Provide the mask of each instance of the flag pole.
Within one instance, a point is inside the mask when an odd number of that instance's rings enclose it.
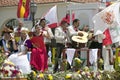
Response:
[[[72,10],[69,10],[70,18],[70,25],[72,25]]]

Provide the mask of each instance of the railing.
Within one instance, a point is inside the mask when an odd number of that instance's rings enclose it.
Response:
[[[91,66],[90,61],[89,62],[90,59],[90,55],[89,57],[90,53],[89,53],[91,49],[83,48],[81,49],[76,49],[75,52],[74,57],[78,57],[82,58],[81,55],[81,51],[86,51],[87,54],[86,59],[87,57],[86,61],[87,59],[87,65],[85,66],[89,66],[87,67]],[[108,50],[109,55],[108,53],[109,57],[109,63],[112,64],[114,63],[112,62],[111,61],[111,53],[110,49],[105,49]],[[70,48],[67,48],[63,50],[63,55],[62,53],[63,57],[61,58],[66,59],[67,54],[66,56],[66,50]],[[102,54],[100,49],[98,49],[97,58],[98,59],[100,59]],[[80,57],[79,55],[80,52]]]

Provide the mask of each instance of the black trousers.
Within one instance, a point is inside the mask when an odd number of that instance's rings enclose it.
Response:
[[[60,43],[57,43],[57,47],[56,45],[57,50],[55,51],[57,51],[55,57],[55,63],[54,68],[54,72],[58,71],[59,61],[60,63],[61,58],[61,54],[63,50],[65,47],[65,45]]]
[[[46,48],[47,56],[50,49],[51,51],[51,43],[47,43],[45,44]],[[49,56],[48,55],[48,57],[49,57]]]

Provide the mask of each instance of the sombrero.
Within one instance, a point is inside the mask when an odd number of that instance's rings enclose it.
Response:
[[[87,37],[76,36],[72,36],[72,40],[78,43],[86,43],[88,41]]]
[[[80,32],[82,35],[82,37],[87,37],[88,35],[88,33],[84,31],[78,31],[78,35]]]
[[[78,43],[86,43],[88,41],[87,37],[88,35],[89,34],[83,31],[78,31],[78,35],[80,33],[81,34],[83,34],[81,35],[83,36],[77,35],[72,36],[72,40]]]

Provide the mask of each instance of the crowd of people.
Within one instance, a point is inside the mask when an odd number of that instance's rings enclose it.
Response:
[[[31,72],[31,70],[40,71],[40,72],[44,72],[48,70],[48,57],[49,57],[48,53],[51,49],[52,51],[52,46],[54,42],[51,41],[54,39],[55,39],[56,43],[56,53],[55,57],[57,58],[55,61],[54,68],[54,72],[58,71],[59,67],[59,60],[61,60],[62,51],[66,48],[70,48],[79,49],[86,47],[89,49],[93,49],[97,48],[101,50],[101,56],[100,56],[102,59],[102,42],[95,37],[99,37],[93,35],[94,29],[90,30],[88,25],[85,26],[81,29],[79,29],[80,24],[80,20],[78,19],[74,19],[71,26],[70,24],[65,21],[61,21],[61,24],[57,27],[55,28],[54,32],[47,26],[46,21],[44,18],[41,18],[39,24],[37,24],[30,30],[24,26],[23,22],[20,19],[18,27],[14,28],[14,29],[10,27],[7,25],[5,25],[2,31],[2,33],[0,43],[0,47],[3,52],[9,61],[13,62],[13,63],[21,69],[22,69],[23,73],[25,73],[26,74]],[[86,36],[87,41],[79,42],[76,41],[71,38],[74,36],[80,36],[79,40],[84,40],[83,37],[84,37],[84,33],[89,35]]]

